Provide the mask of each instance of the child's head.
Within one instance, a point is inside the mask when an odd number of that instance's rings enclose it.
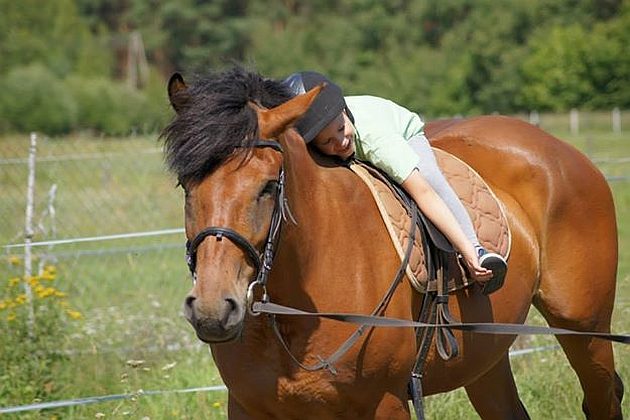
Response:
[[[343,159],[348,159],[354,154],[355,150],[354,146],[355,130],[353,125],[345,111],[343,111],[316,135],[312,142],[313,146],[323,153],[329,155],[337,156]]]
[[[307,71],[291,74],[284,82],[294,94],[301,94],[321,84],[325,84],[325,86],[314,101],[305,115],[297,122],[296,127],[298,131],[307,143],[311,143],[324,154],[339,156],[344,159],[349,158],[354,152],[354,127],[352,123],[352,115],[346,105],[342,89],[323,75],[316,72]]]

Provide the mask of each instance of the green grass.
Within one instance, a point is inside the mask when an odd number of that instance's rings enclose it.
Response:
[[[47,400],[67,399],[110,394],[135,393],[141,390],[166,390],[222,384],[207,348],[200,344],[180,314],[181,303],[191,285],[183,259],[183,239],[180,235],[56,246],[59,288],[69,294],[71,305],[84,314],[84,320],[72,323],[61,351],[68,356],[57,368],[56,377]],[[101,159],[40,161],[37,167],[37,220],[46,206],[46,193],[54,182],[58,188],[55,205],[56,238],[77,237],[180,227],[183,219],[181,191],[174,189],[174,181],[164,173],[162,158],[154,138],[100,139],[75,137],[41,140],[38,157],[47,159],[74,154],[106,154]],[[514,358],[512,363],[521,396],[532,418],[583,418],[580,408],[581,392],[577,379],[561,351],[553,350]],[[197,393],[156,395],[27,414],[26,418],[93,418],[98,415],[161,418],[226,418],[226,392],[202,392]],[[611,181],[619,222],[620,254],[617,301],[613,318],[613,331],[630,332],[630,185],[630,181]],[[4,192],[0,204],[0,243],[20,242],[23,229],[26,168],[22,163],[0,165],[0,189]],[[574,144],[594,159],[630,157],[630,135],[587,131],[573,138],[560,128],[553,132]],[[461,419],[477,417],[462,390],[427,398],[427,418]],[[29,142],[26,136],[0,138],[0,160],[26,157]],[[627,347],[616,346],[618,372],[630,385],[630,360]],[[628,163],[602,160],[598,164],[608,176],[630,176]],[[522,337],[518,343],[527,347],[554,344],[554,338]],[[35,240],[51,239],[50,219],[43,218],[48,231],[36,235]],[[9,276],[7,265],[0,259],[0,282]],[[543,325],[542,318],[532,309],[529,322]],[[33,401],[1,401],[0,406],[28,404]],[[624,415],[630,415],[629,398],[625,398]],[[130,360],[142,360],[141,366],[131,367]]]
[[[584,419],[581,409],[582,392],[577,377],[561,349],[557,349],[515,357],[511,361],[512,367],[520,396],[532,419]],[[630,162],[599,162],[598,166],[606,176],[626,176],[629,180],[610,181],[616,207],[618,224],[619,248],[619,259],[616,301],[612,323],[612,331],[619,333],[630,333]],[[588,132],[573,137],[567,130],[557,130],[553,134],[566,140],[594,159],[617,159],[630,156],[630,135],[605,132]],[[427,419],[465,419],[478,418],[463,389],[460,389],[447,394],[428,397],[426,404]],[[627,389],[630,382],[630,355],[628,347],[620,344],[614,344],[617,371],[623,379]],[[553,345],[557,344],[556,339],[549,337],[519,337],[518,342],[526,348]],[[543,317],[532,307],[527,323],[534,325],[546,325]],[[626,392],[623,404],[624,416],[630,415],[630,399]]]

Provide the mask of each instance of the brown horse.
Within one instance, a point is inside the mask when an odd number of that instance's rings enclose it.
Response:
[[[177,74],[169,84],[169,94],[177,115],[165,132],[167,160],[186,191],[186,235],[190,241],[209,226],[228,228],[240,237],[215,233],[196,242],[196,281],[185,302],[185,313],[201,340],[210,344],[216,364],[229,391],[229,415],[233,418],[409,418],[407,384],[417,351],[413,329],[370,328],[335,365],[336,375],[327,370],[309,371],[300,368],[280,343],[266,316],[251,316],[247,310],[247,289],[258,268],[244,240],[261,253],[270,228],[281,167],[286,175],[285,197],[295,221],[284,222],[267,287],[271,301],[308,311],[370,313],[384,295],[400,263],[369,192],[351,171],[309,149],[290,124],[306,111],[318,89],[286,102],[278,85],[237,68],[187,86]],[[513,238],[508,275],[503,289],[486,297],[476,285],[452,294],[449,305],[454,317],[465,322],[524,323],[532,302],[552,326],[609,333],[615,290],[617,259],[617,232],[611,191],[602,175],[579,151],[532,126],[511,118],[492,116],[426,128],[435,146],[453,153],[474,167],[488,182],[506,207]],[[430,351],[423,379],[425,396],[464,387],[476,411],[484,419],[529,418],[516,389],[507,352],[515,337],[456,333],[461,353],[447,363]],[[622,383],[615,371],[612,346],[607,340],[566,336],[558,338],[584,390],[583,409],[591,419],[621,418]],[[312,365],[336,351],[356,327],[331,320],[281,316],[275,319],[289,350],[301,364]],[[386,308],[385,316],[412,320],[416,314],[422,297],[403,281]],[[256,139],[276,139],[282,147],[254,147]],[[246,124],[249,132],[238,131]]]

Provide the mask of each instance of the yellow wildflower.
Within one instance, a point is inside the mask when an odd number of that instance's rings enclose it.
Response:
[[[20,282],[20,278],[16,277],[12,278],[11,277],[8,281],[10,287],[14,287],[18,285]]]
[[[15,297],[14,302],[17,304],[15,305],[20,305],[24,304],[27,300],[27,298],[26,294],[22,293]]]
[[[10,256],[9,259],[10,264],[16,266],[22,265],[21,264],[21,259],[17,256]]]
[[[9,321],[10,322],[15,320],[16,318],[16,314],[14,312],[10,312],[7,316],[7,321]]]
[[[51,287],[46,287],[48,288],[41,288],[44,289],[39,292],[37,292],[39,297],[43,299],[51,296],[56,292],[56,289],[55,289]]]
[[[7,303],[6,305],[5,301],[0,301],[0,310],[3,310],[7,308]]]
[[[214,407],[212,408],[221,408],[221,403],[217,401],[218,402],[214,402],[212,406]]]
[[[31,287],[35,287],[39,285],[39,281],[37,277],[30,277],[28,280],[28,282]]]
[[[73,310],[67,309],[69,310],[66,310],[67,315],[72,319],[75,320],[81,319],[83,316],[80,312]]]
[[[52,265],[46,265],[43,270],[53,275],[56,274],[56,267]]]
[[[55,279],[55,274],[47,271],[43,271],[41,275],[39,277],[41,280],[52,281]]]
[[[62,298],[67,296],[68,295],[64,292],[58,291],[60,290],[55,290],[54,295],[56,297]]]

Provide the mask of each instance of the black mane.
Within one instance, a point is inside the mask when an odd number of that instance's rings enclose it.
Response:
[[[238,147],[246,147],[255,140],[258,134],[257,116],[252,107],[247,104],[251,101],[267,108],[272,108],[288,100],[292,94],[279,82],[271,79],[263,78],[260,74],[248,71],[238,65],[223,72],[214,72],[199,78],[188,87],[186,92],[189,97],[186,107],[179,112],[161,134],[165,142],[165,157],[169,170],[176,174],[180,183],[199,182],[215,167],[222,162]]]

